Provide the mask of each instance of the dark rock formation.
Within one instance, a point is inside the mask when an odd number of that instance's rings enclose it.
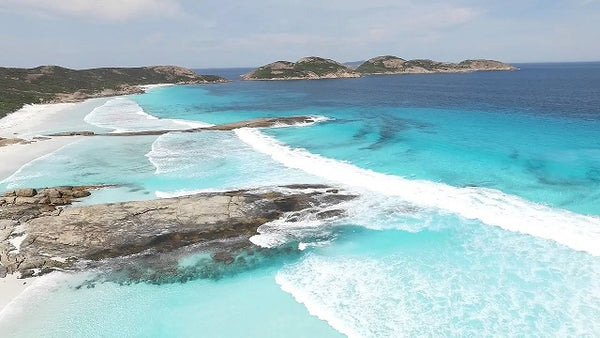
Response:
[[[65,132],[59,132],[48,135],[50,136],[89,136],[96,135],[94,132],[90,131],[69,131]]]
[[[356,197],[322,185],[282,186],[272,191],[249,191],[245,190],[200,194],[183,197],[136,202],[128,202],[78,207],[57,207],[69,204],[75,197],[89,194],[91,187],[61,187],[41,189],[21,189],[4,193],[0,210],[0,265],[9,273],[20,272],[22,276],[38,275],[57,269],[73,268],[76,263],[81,267],[89,266],[98,261],[148,253],[169,253],[192,245],[202,245],[214,251],[213,260],[229,264],[234,260],[237,250],[254,247],[248,239],[257,233],[257,228],[261,225],[277,219],[283,215],[292,216],[297,213],[303,216],[312,215],[317,219],[333,219],[344,214],[343,210],[336,208],[337,204]]]
[[[251,120],[236,122],[226,124],[218,125],[202,129],[206,130],[231,130],[241,128],[268,128],[276,126],[290,126],[302,124],[315,123],[316,121],[314,117],[308,116],[294,116],[290,117],[264,118],[260,118]]]
[[[241,76],[243,80],[287,80],[310,79],[352,78],[361,76],[352,69],[334,60],[317,57],[306,57],[299,60],[295,63],[286,61],[278,61],[261,67]]]
[[[109,133],[95,133],[91,131],[78,131],[60,132],[51,134],[48,136],[132,136],[155,135],[160,135],[172,132],[184,132],[188,133],[214,130],[227,131],[242,128],[268,128],[278,126],[291,126],[301,124],[314,123],[318,121],[315,118],[310,116],[294,116],[290,117],[260,118],[224,124],[208,127],[179,130],[161,130],[139,131],[131,132]]]

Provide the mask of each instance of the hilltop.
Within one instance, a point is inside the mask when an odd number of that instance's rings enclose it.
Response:
[[[0,117],[19,109],[25,104],[40,103],[72,102],[94,97],[140,93],[144,91],[138,86],[143,85],[162,83],[185,84],[227,82],[224,78],[211,75],[200,75],[189,69],[173,66],[158,66],[131,68],[103,68],[80,70],[76,70],[55,66],[42,66],[31,69],[0,67]]]
[[[404,74],[435,73],[457,73],[481,71],[503,71],[516,70],[516,68],[508,64],[493,60],[465,60],[458,63],[452,63],[440,62],[426,59],[408,60],[403,59],[396,56],[388,55],[375,57],[366,61],[357,67],[356,71],[364,75],[377,74]]]
[[[296,62],[282,61],[274,62],[260,67],[246,74],[242,75],[242,80],[286,80],[309,79],[346,78],[352,78],[361,76],[356,71],[334,60],[318,57],[305,57]]]

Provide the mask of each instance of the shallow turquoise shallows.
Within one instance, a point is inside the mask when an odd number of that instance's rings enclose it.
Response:
[[[162,87],[141,95],[110,99],[91,110],[84,121],[103,130],[181,129],[261,117],[308,115],[317,117],[318,123],[281,128],[193,133],[171,133],[159,136],[86,138],[28,164],[0,184],[0,188],[78,184],[115,184],[119,187],[101,190],[84,204],[175,196],[204,191],[260,187],[296,183],[325,183],[360,194],[358,200],[345,204],[346,218],[323,224],[310,219],[287,228],[284,221],[261,227],[251,241],[263,247],[288,247],[269,257],[257,257],[251,267],[214,274],[199,274],[186,283],[132,283],[108,276],[105,271],[50,275],[40,280],[0,315],[0,328],[17,337],[109,336],[114,337],[282,337],[523,336],[600,336],[600,102],[600,63],[523,65],[515,72],[386,76],[314,81],[234,82],[222,84]],[[195,252],[181,258],[180,267],[204,263],[207,253]]]

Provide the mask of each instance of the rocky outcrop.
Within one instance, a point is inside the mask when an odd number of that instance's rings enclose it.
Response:
[[[242,128],[268,128],[284,126],[291,126],[304,124],[317,123],[317,118],[310,116],[292,116],[290,117],[260,118],[236,122],[207,127],[178,130],[160,130],[140,131],[130,132],[108,133],[95,133],[91,131],[76,131],[60,132],[51,134],[48,136],[131,136],[154,135],[160,135],[172,132],[179,132],[190,133],[214,130],[227,131]]]
[[[279,126],[292,126],[296,125],[309,124],[317,122],[316,118],[309,116],[294,116],[290,117],[266,118],[261,118],[225,124],[223,124],[205,128],[202,129],[207,130],[232,130],[242,128],[269,128]]]
[[[89,196],[92,190],[109,187],[106,185],[100,185],[96,186],[61,186],[50,188],[37,189],[29,188],[25,188],[5,191],[0,197],[0,207],[7,207],[25,205],[34,205],[43,209],[47,209],[46,206],[61,206],[70,204],[77,199]],[[6,212],[3,209],[1,215]]]
[[[48,135],[49,136],[90,136],[97,135],[97,134],[91,131],[69,131],[65,132],[59,132]]]
[[[18,272],[24,277],[42,274],[57,269],[79,268],[91,266],[98,261],[147,253],[167,253],[185,247],[202,244],[205,250],[212,250],[214,260],[228,262],[236,255],[236,251],[254,246],[248,239],[257,233],[258,226],[285,216],[296,214],[317,219],[333,219],[345,213],[337,204],[353,199],[353,195],[321,185],[297,185],[280,187],[276,189],[257,191],[240,190],[155,200],[117,203],[78,207],[58,207],[70,202],[65,196],[75,198],[78,192],[90,193],[89,187],[63,187],[40,189],[21,189],[5,193],[0,215],[0,267],[8,273]]]
[[[0,137],[0,147],[5,146],[16,144],[26,144],[31,142],[29,141],[24,139],[18,138],[4,138]]]
[[[317,57],[305,57],[294,63],[286,61],[279,61],[260,67],[253,71],[241,76],[243,80],[288,80],[311,79],[353,78],[361,76],[352,69],[334,60]]]
[[[356,69],[357,72],[367,75],[372,74],[410,74],[433,73],[460,73],[480,71],[508,71],[518,69],[510,65],[492,60],[466,60],[459,63],[451,63],[439,62],[431,60],[405,60],[395,56],[380,56],[367,60]]]

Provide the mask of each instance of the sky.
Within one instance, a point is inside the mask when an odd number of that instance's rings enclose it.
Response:
[[[305,56],[321,56],[344,62],[364,60],[379,55],[394,55],[407,59],[421,58],[442,61],[459,61],[465,59],[484,58],[516,63],[529,62],[600,61],[600,0],[398,0],[394,1],[374,0],[254,0],[250,1],[214,0],[0,0],[0,67],[32,67],[49,64],[79,69],[112,66],[175,65],[193,68],[236,67],[258,66],[278,60],[294,61]]]

